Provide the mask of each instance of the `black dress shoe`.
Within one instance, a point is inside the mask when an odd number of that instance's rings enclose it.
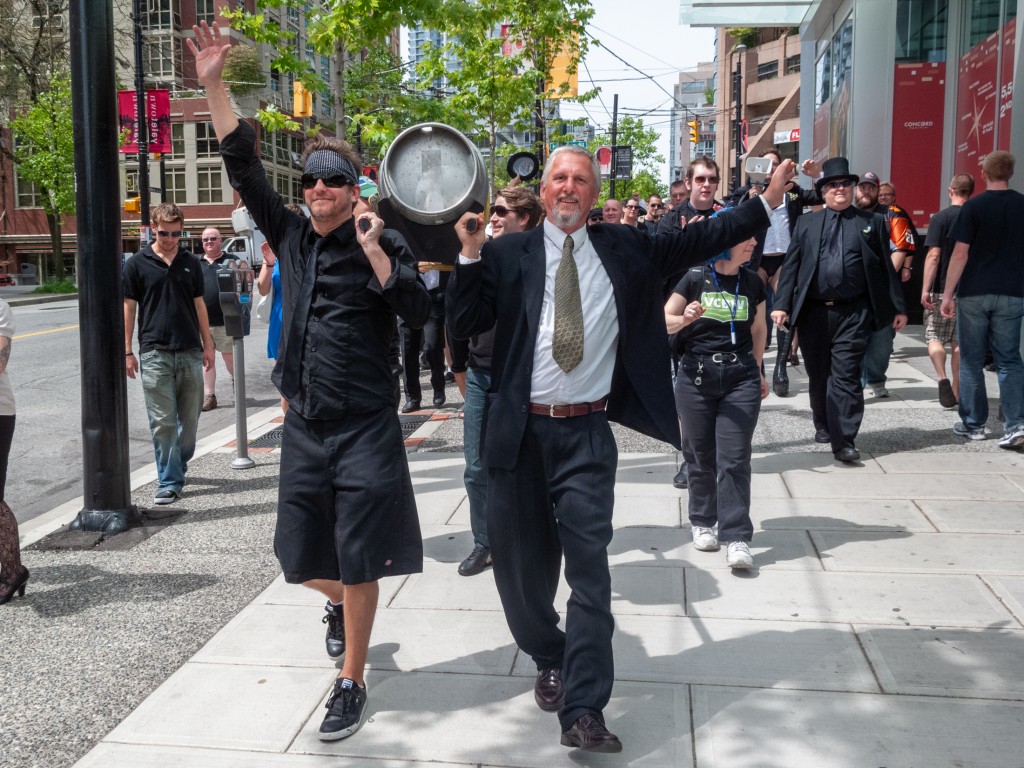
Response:
[[[789,393],[789,379],[784,366],[777,364],[773,376],[773,391],[777,397],[787,397]]]
[[[445,393],[443,391],[439,393],[435,393],[433,400],[433,405],[436,407],[440,407],[445,405],[446,399]]]
[[[678,489],[688,489],[688,482],[687,465],[685,461],[683,461],[678,472],[674,477],[673,482],[673,486]]]
[[[815,442],[825,444],[830,443],[831,439],[829,433],[827,429],[817,429],[815,433]]]
[[[458,574],[465,576],[471,576],[476,575],[484,571],[492,562],[488,548],[480,546],[475,546],[471,553],[458,567]]]
[[[836,459],[842,462],[855,462],[861,459],[859,451],[854,447],[848,446],[835,453]]]
[[[415,411],[421,410],[421,404],[419,400],[413,400],[407,399],[401,409],[401,413],[409,413]]]
[[[595,716],[588,714],[579,718],[568,730],[563,732],[561,736],[561,745],[569,747],[574,747],[591,752],[617,753],[622,751],[622,744],[618,737],[608,731],[603,724]]]
[[[538,672],[534,689],[535,701],[540,708],[545,711],[557,711],[564,705],[565,693],[561,670],[554,668],[540,668]]]

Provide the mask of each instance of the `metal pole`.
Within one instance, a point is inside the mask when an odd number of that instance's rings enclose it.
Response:
[[[112,0],[72,0],[69,5],[74,148],[75,157],[78,251],[84,506],[70,528],[115,534],[139,522],[138,509],[131,504],[122,298],[121,233],[118,149],[119,126],[116,97]]]
[[[134,53],[136,74],[135,83],[137,109],[136,113],[138,145],[138,179],[140,198],[140,242],[143,247],[152,241],[150,230],[149,146],[147,109],[143,60],[142,20],[143,7],[142,0],[133,0],[134,32]]]
[[[742,147],[742,53],[746,46],[737,46],[737,60],[735,76],[735,91],[736,109],[735,132],[735,163],[733,177],[733,190],[738,189],[741,183],[741,156],[743,152]]]
[[[612,156],[611,160],[610,185],[609,198],[615,199],[615,186],[617,171],[616,163],[617,159],[616,145],[617,139],[618,94],[615,94],[613,100],[613,119],[611,131]]]
[[[231,464],[232,469],[246,469],[254,467],[255,463],[248,455],[246,412],[245,362],[244,353],[244,337],[233,339],[236,428],[236,457]]]

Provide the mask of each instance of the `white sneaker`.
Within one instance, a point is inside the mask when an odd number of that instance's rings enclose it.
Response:
[[[746,542],[737,541],[727,543],[727,564],[734,569],[749,569],[753,567],[753,561],[749,546]]]
[[[954,424],[953,429],[954,434],[961,437],[965,437],[969,439],[979,441],[987,439],[989,433],[987,427],[971,428],[968,427],[961,421]]]
[[[717,551],[719,548],[719,543],[713,528],[698,526],[693,526],[692,533],[694,547],[700,551]]]
[[[1000,448],[1013,449],[1020,447],[1024,444],[1024,425],[1020,425],[1010,430],[999,440],[998,444]]]
[[[866,388],[872,396],[876,398],[887,398],[890,394],[884,384],[880,383],[869,383]]]

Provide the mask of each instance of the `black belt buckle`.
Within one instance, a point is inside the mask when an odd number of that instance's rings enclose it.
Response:
[[[737,353],[726,352],[722,353],[715,353],[711,356],[713,362],[718,364],[727,363],[734,363],[738,362],[738,357]]]

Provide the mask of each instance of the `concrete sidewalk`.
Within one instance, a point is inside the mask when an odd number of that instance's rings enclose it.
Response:
[[[141,542],[122,559],[102,561],[109,573],[153,573],[154,584],[133,587],[121,607],[148,613],[148,647],[132,635],[137,664],[176,642],[182,665],[169,652],[150,678],[162,683],[146,697],[141,683],[120,695],[116,668],[95,671],[96,707],[124,708],[124,699],[140,702],[76,764],[84,768],[132,766],[261,767],[468,765],[512,766],[630,765],[707,768],[999,767],[1024,766],[1024,454],[951,438],[954,416],[933,403],[935,388],[911,342],[889,371],[892,399],[868,404],[870,419],[893,430],[920,430],[922,450],[890,452],[879,439],[862,441],[863,462],[855,467],[836,463],[824,446],[811,446],[804,396],[766,401],[762,422],[797,424],[784,450],[754,457],[754,572],[734,575],[725,565],[725,554],[693,550],[684,492],[670,486],[676,459],[672,452],[622,452],[616,488],[615,534],[610,550],[615,618],[616,683],[606,720],[625,745],[622,755],[589,755],[560,747],[557,719],[535,707],[532,696],[533,665],[512,643],[490,574],[460,578],[455,566],[472,549],[460,454],[420,451],[409,455],[427,556],[422,575],[384,580],[370,654],[369,720],[357,734],[340,742],[322,743],[315,737],[338,666],[323,651],[322,599],[314,592],[282,583],[268,552],[277,454],[260,454],[257,473],[212,486],[232,449],[220,447],[189,469],[199,480],[185,489],[186,519]],[[29,622],[59,590],[54,553],[28,551],[25,563],[42,574],[11,617]],[[793,389],[807,391],[797,368]],[[141,502],[153,493],[149,485],[138,488]],[[105,731],[85,735],[80,743],[95,742]],[[28,764],[67,765],[47,758]],[[61,697],[59,680],[49,697]]]

